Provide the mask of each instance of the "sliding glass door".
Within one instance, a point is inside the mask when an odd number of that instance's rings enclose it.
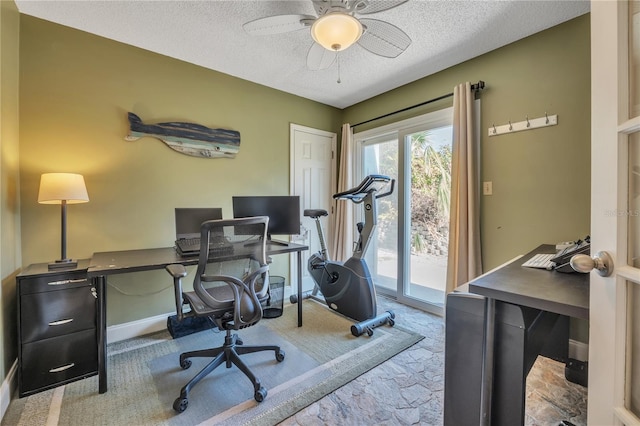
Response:
[[[405,303],[438,313],[442,312],[444,302],[447,261],[449,214],[448,210],[451,178],[451,169],[452,113],[451,108],[395,124],[395,128],[386,127],[355,134],[358,178],[373,173],[384,174],[396,179],[396,189],[393,195],[379,200],[378,211],[378,227],[366,258],[378,291],[395,297]]]

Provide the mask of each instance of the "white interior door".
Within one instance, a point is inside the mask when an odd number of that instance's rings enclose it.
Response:
[[[336,184],[336,153],[337,137],[335,133],[319,130],[294,124],[290,124],[291,162],[291,195],[300,195],[301,203],[301,214],[306,209],[325,209],[330,215],[322,219],[321,218],[328,244],[332,233],[330,226],[334,203],[332,197],[335,192]],[[307,261],[310,255],[320,250],[315,222],[307,217],[301,216],[301,234],[293,238],[295,242],[309,246],[309,251],[303,252],[302,263],[303,290],[305,291],[313,289],[314,284],[306,268]],[[291,266],[291,277],[297,277],[297,265],[292,257]]]
[[[591,1],[592,176],[591,185],[591,219],[592,255],[600,251],[609,251],[614,261],[614,273],[607,279],[592,271],[590,285],[590,309],[588,423],[595,425],[640,425],[640,75],[640,1]]]

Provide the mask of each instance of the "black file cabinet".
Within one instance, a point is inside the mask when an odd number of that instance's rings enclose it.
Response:
[[[77,268],[48,271],[48,264],[38,264],[30,265],[17,276],[18,318],[18,372],[19,396],[22,397],[77,380],[98,374],[97,345],[97,298],[96,291],[87,279],[88,260],[78,261]]]

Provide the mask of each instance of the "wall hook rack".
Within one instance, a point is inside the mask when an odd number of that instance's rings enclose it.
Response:
[[[558,115],[548,115],[546,112],[544,117],[530,119],[527,115],[525,120],[520,122],[514,122],[508,121],[508,124],[497,126],[494,124],[488,128],[488,136],[495,136],[508,133],[513,133],[515,132],[550,126],[557,125],[558,119]]]

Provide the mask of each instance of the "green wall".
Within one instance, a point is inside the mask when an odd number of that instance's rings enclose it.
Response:
[[[69,207],[68,255],[89,258],[93,252],[170,245],[173,239],[173,207],[219,205],[229,217],[231,195],[255,193],[285,194],[289,187],[289,122],[336,132],[343,121],[355,123],[447,93],[459,82],[483,80],[488,84],[482,95],[482,180],[493,181],[494,195],[482,197],[482,230],[485,269],[492,268],[538,244],[576,238],[588,232],[590,117],[589,15],[576,19],[341,111],[330,107],[126,45],[19,14],[13,1],[0,1],[0,275],[1,281],[0,381],[4,380],[16,357],[15,275],[22,265],[59,258],[59,208],[36,203],[40,173],[55,171],[79,172],[85,175],[91,202]],[[235,159],[197,159],[174,152],[153,138],[126,143],[127,111],[132,111],[148,122],[179,120],[239,130],[243,138],[240,153]],[[108,320],[113,325],[172,311],[171,285],[164,271],[116,276],[109,281],[129,297],[110,287]],[[488,126],[540,116],[546,112],[559,115],[559,126],[489,138],[486,134]],[[450,105],[450,99],[397,116],[394,120]]]
[[[20,249],[21,240],[20,231],[19,172],[19,96],[18,92],[19,80],[19,13],[13,1],[0,1],[0,242],[0,275],[1,281],[0,304],[2,311],[0,317],[0,382],[3,382],[17,356],[16,335],[16,311],[15,278],[22,263]]]
[[[482,227],[485,270],[493,267],[541,243],[572,239],[585,235],[589,229],[589,164],[590,126],[589,19],[587,15],[348,108],[344,111],[120,43],[23,15],[20,22],[20,197],[22,228],[22,265],[59,258],[59,208],[36,203],[40,173],[56,171],[78,172],[85,176],[91,202],[69,207],[68,254],[76,258],[89,257],[94,252],[170,245],[173,241],[173,206],[222,206],[225,216],[231,216],[231,195],[253,193],[286,194],[289,187],[289,123],[338,132],[342,122],[355,123],[450,92],[458,82],[485,80],[487,85],[482,98],[482,180],[493,182],[494,195],[482,197]],[[238,130],[242,136],[241,153],[234,159],[200,159],[178,154],[156,139],[144,138],[135,142],[126,142],[128,110],[137,113],[145,122],[184,121]],[[163,271],[114,276],[108,292],[108,324],[117,324],[172,311],[171,282]],[[485,136],[488,126],[542,116],[546,112],[559,115],[559,126],[489,138]],[[450,105],[449,100],[398,116],[394,120]]]
[[[493,181],[493,195],[481,198],[481,227],[484,271],[489,270],[543,243],[573,240],[588,234],[590,225],[590,43],[589,14],[557,26],[346,109],[343,121],[354,124],[452,92],[455,85],[467,81],[475,83],[479,80],[486,81],[486,87],[479,96],[481,102],[481,181]],[[486,134],[490,127],[542,116],[558,114],[558,125],[550,127],[491,137]],[[452,105],[452,97],[421,108],[356,128],[356,132],[397,120]]]
[[[340,128],[341,110],[210,70],[66,27],[23,15],[21,19],[20,94],[20,137],[23,264],[47,262],[60,257],[60,206],[37,204],[40,173],[59,171],[76,172],[84,175],[90,199],[89,203],[68,206],[67,255],[76,258],[89,258],[93,252],[171,246],[175,236],[173,207],[220,206],[225,217],[231,217],[231,195],[271,194],[283,195],[289,192],[289,130],[290,122],[333,132]],[[136,113],[145,122],[182,121],[235,130],[241,133],[240,153],[233,159],[208,159],[191,157],[175,152],[158,139],[144,138],[134,142],[125,141],[129,126],[127,116],[128,111]],[[173,311],[172,280],[165,271],[117,275],[109,279],[107,323],[117,324]],[[287,271],[287,261],[275,265]]]

